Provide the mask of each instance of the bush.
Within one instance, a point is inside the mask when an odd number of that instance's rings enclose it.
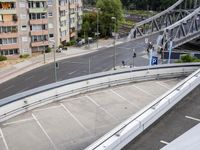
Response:
[[[49,46],[46,50],[45,48],[45,53],[50,53],[52,50]]]
[[[200,62],[200,59],[197,58],[190,55],[191,54],[188,54],[181,56],[181,60],[176,61],[176,63],[181,63],[194,62]]]
[[[2,56],[1,54],[0,59],[0,61],[4,61],[8,59],[7,58],[6,56]]]
[[[19,56],[21,58],[28,58],[29,56],[29,54],[24,54]]]

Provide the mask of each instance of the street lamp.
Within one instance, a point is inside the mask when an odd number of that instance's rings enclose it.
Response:
[[[44,60],[44,65],[46,62],[45,49],[44,42],[44,38],[43,27],[44,23],[43,25],[43,19],[47,16],[44,14],[42,14],[42,33],[43,39],[42,37],[43,41],[43,54],[44,58],[43,56]],[[45,30],[45,25],[44,28]]]
[[[56,54],[55,41],[54,40],[50,40],[50,42],[54,43],[52,45],[53,51],[54,65],[54,74],[55,82],[57,82],[57,70],[59,66],[56,60]]]
[[[113,69],[116,70],[116,29],[117,21],[116,17],[111,17],[112,20],[115,21],[114,30],[114,45],[113,58]]]
[[[99,32],[99,14],[100,8],[97,8],[97,36],[96,34],[97,38],[97,47],[98,49],[98,44]]]

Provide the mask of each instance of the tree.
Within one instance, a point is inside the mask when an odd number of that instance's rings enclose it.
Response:
[[[97,0],[96,8],[100,8],[100,33],[103,33],[103,36],[110,36],[112,31],[114,27],[115,22],[111,20],[113,19],[110,18],[115,17],[116,19],[116,27],[118,28],[120,22],[124,20],[123,15],[122,4],[120,0]]]

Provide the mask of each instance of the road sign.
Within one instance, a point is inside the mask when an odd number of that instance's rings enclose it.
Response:
[[[152,56],[151,63],[151,65],[157,65],[158,63],[158,57],[154,56]]]
[[[149,39],[147,38],[145,38],[145,43],[148,44],[149,42],[148,43]]]

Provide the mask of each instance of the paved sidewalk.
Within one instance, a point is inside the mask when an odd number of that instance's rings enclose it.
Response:
[[[42,66],[49,63],[53,62],[54,61],[53,56],[53,52],[51,53],[47,53],[45,56],[46,56],[46,60],[45,64],[44,63],[44,57],[43,55],[38,55],[40,56],[33,57],[22,62],[18,63],[14,65],[10,65],[4,68],[0,68],[0,84],[13,78],[17,76],[27,72],[34,69]],[[100,50],[102,48],[109,47],[113,46],[113,39],[109,39],[105,40],[99,40],[99,46],[97,50],[97,44],[95,43],[90,44],[89,46],[77,47],[69,47],[67,51],[63,51],[62,53],[56,53],[56,59],[57,61],[60,60],[77,56],[83,55]],[[118,44],[122,43],[124,39],[119,39],[116,44]]]

